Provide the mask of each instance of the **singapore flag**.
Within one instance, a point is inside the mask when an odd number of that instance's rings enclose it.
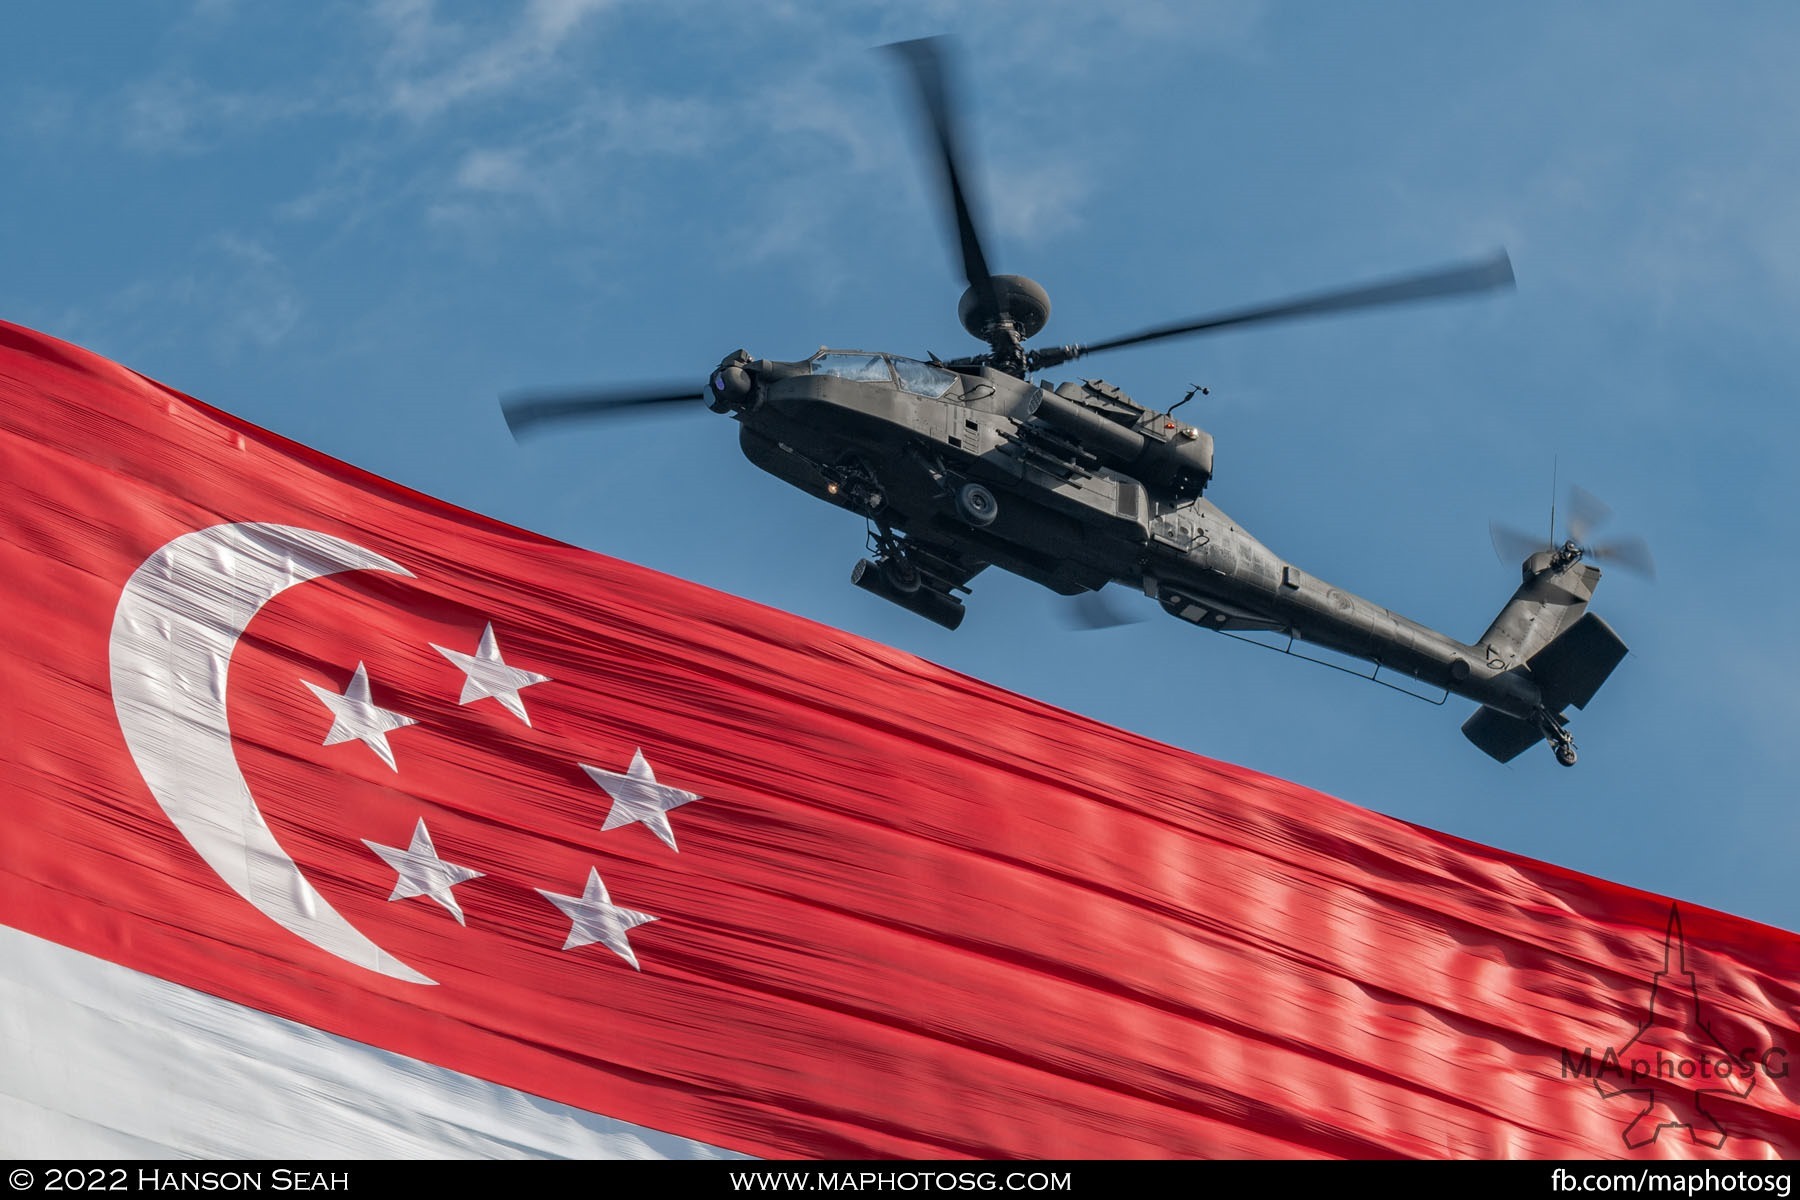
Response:
[[[849,635],[496,523],[326,458],[56,339],[0,323],[0,1105],[0,1157],[581,1157],[991,1159],[1624,1155],[1632,1115],[1558,1072],[1559,1057],[1619,1035],[1660,959],[1669,901],[1470,844],[1084,720]],[[1790,1039],[1795,938],[1694,909],[1683,926],[1719,1039],[1766,1048]],[[1781,1086],[1730,1096],[1724,1150],[1668,1135],[1650,1153],[1792,1156],[1800,1124]]]

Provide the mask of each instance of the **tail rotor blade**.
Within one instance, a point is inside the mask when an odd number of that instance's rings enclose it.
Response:
[[[1613,510],[1602,500],[1579,486],[1571,485],[1569,491],[1568,531],[1570,538],[1580,544],[1586,544],[1593,530],[1605,523],[1611,516]]]
[[[1490,535],[1496,553],[1500,560],[1510,565],[1520,564],[1530,555],[1550,548],[1542,538],[1493,521],[1490,525]]]
[[[1576,552],[1565,561],[1581,557],[1610,564],[1650,579],[1655,578],[1655,566],[1647,543],[1641,537],[1627,536],[1596,544],[1588,541],[1589,533],[1612,517],[1613,510],[1590,492],[1570,486],[1567,514],[1567,543]],[[1562,555],[1556,543],[1495,522],[1489,528],[1496,552],[1503,561],[1518,562],[1533,553],[1545,550]]]
[[[1655,577],[1654,563],[1647,544],[1643,539],[1636,537],[1627,537],[1596,546],[1589,552],[1592,557],[1608,562],[1651,579]]]

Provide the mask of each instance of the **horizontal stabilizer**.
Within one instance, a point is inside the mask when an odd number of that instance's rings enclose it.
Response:
[[[1552,711],[1560,711],[1566,706],[1585,707],[1628,651],[1624,643],[1602,618],[1590,612],[1554,640],[1529,661],[1529,670],[1543,691],[1546,707]]]
[[[1486,754],[1500,762],[1508,762],[1542,739],[1543,735],[1535,723],[1509,715],[1489,706],[1482,706],[1461,727],[1465,736]]]

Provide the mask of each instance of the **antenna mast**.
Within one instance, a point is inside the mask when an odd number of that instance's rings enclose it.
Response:
[[[1550,524],[1548,544],[1554,549],[1557,545],[1556,534],[1556,495],[1558,467],[1558,456],[1553,456],[1552,496],[1550,506]]]

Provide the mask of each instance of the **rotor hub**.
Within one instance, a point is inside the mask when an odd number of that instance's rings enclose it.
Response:
[[[969,287],[963,294],[958,305],[958,317],[966,330],[979,339],[988,340],[992,330],[1003,323],[1010,323],[1020,340],[1035,336],[1047,324],[1051,307],[1047,292],[1033,280],[1019,275],[994,275],[989,278],[990,288]]]

